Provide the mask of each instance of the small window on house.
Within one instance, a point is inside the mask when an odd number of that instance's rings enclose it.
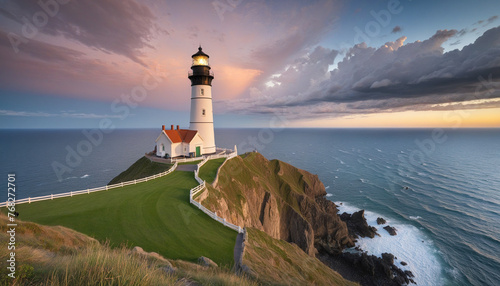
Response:
[[[206,115],[206,111],[204,108],[202,111],[202,115],[205,116]]]
[[[204,91],[203,87],[200,91],[200,93],[203,97],[204,93]]]
[[[165,147],[162,143],[162,151],[165,151]]]

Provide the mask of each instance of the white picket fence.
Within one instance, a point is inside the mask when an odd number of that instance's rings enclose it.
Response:
[[[87,190],[74,191],[37,197],[20,199],[15,201],[15,204],[20,204],[48,200],[52,200],[57,198],[70,197],[82,194],[89,194],[94,192],[103,191],[149,181],[169,174],[175,170],[179,161],[176,161],[174,165],[168,170],[158,174],[143,178],[101,187],[86,189]],[[190,190],[190,203],[197,207],[213,219],[234,230],[239,233],[243,233],[243,228],[228,222],[223,218],[219,217],[216,213],[209,210],[200,203],[193,199],[194,196],[204,190],[206,186],[206,182],[201,179],[198,175],[198,170],[209,160],[227,157],[226,161],[231,159],[237,156],[236,145],[235,150],[231,153],[222,154],[212,155],[207,157],[197,165],[199,167],[194,171],[194,175],[199,185]],[[0,207],[6,207],[7,202],[0,203]]]
[[[147,177],[139,179],[129,181],[101,187],[93,188],[77,191],[73,191],[64,193],[54,194],[36,197],[31,198],[31,197],[26,198],[17,200],[15,200],[15,204],[19,204],[28,203],[47,200],[52,200],[58,198],[67,197],[71,197],[75,195],[85,194],[89,194],[95,192],[113,189],[116,188],[135,184],[149,181],[158,178],[162,177],[172,172],[176,169],[177,165],[177,161],[170,169],[164,172]],[[7,204],[7,202],[0,203],[0,207],[5,207]]]
[[[194,173],[195,178],[199,184],[199,185],[195,187],[190,190],[190,203],[194,205],[208,215],[213,219],[221,223],[225,226],[231,228],[239,233],[243,233],[243,229],[239,226],[232,224],[228,222],[223,218],[219,217],[216,212],[211,211],[205,207],[200,203],[194,200],[193,197],[204,190],[206,186],[206,182],[198,176],[198,171],[201,166],[211,159],[215,159],[225,157],[227,158],[226,161],[231,159],[237,156],[237,150],[230,154],[218,155],[212,155],[216,158],[210,158],[210,156],[198,164],[198,169]]]
[[[236,147],[235,145],[235,150],[227,149],[217,149],[218,153],[218,154],[208,156],[203,159],[203,161],[220,158],[227,157],[228,157],[228,154],[232,154],[237,152]],[[201,157],[194,157],[192,158],[173,158],[169,159],[171,163],[176,162],[182,163],[186,162],[190,162],[197,161],[201,159]]]

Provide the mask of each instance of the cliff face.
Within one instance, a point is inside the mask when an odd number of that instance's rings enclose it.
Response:
[[[265,232],[274,238],[280,239],[297,244],[300,248],[310,255],[314,255],[317,249],[333,254],[338,254],[344,247],[350,247],[354,245],[350,237],[345,223],[339,219],[336,206],[325,198],[326,193],[323,183],[319,180],[318,176],[292,166],[278,160],[269,161],[258,153],[248,153],[227,162],[220,170],[217,187],[208,186],[210,191],[200,199],[204,205],[232,223],[242,226],[253,227]]]

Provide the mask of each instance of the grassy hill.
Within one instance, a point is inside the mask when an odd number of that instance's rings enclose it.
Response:
[[[226,158],[218,158],[220,159],[215,159],[207,161],[200,169],[199,173],[199,177],[203,180],[204,180],[208,183],[212,183],[215,179],[217,172],[218,168],[222,165]]]
[[[147,182],[115,189],[70,197],[19,205],[17,207],[21,219],[47,225],[59,225],[68,227],[93,237],[101,241],[109,240],[111,245],[115,247],[124,243],[129,247],[140,246],[146,251],[155,251],[168,258],[194,261],[201,256],[205,256],[222,265],[233,265],[233,249],[237,233],[223,226],[196,208],[189,204],[189,189],[197,185],[192,172],[175,171],[169,175]]]
[[[243,264],[249,266],[255,274],[256,279],[264,283],[286,285],[350,285],[354,286],[359,284],[346,280],[339,274],[325,265],[317,259],[308,255],[296,245],[288,243],[282,240],[274,239],[265,233],[254,228],[247,228],[249,238],[247,243],[243,260]]]
[[[180,260],[167,260],[160,257],[133,255],[130,250],[124,247],[111,248],[106,244],[102,244],[90,237],[70,229],[59,226],[46,226],[18,220],[16,230],[16,254],[17,268],[16,279],[7,278],[7,267],[0,268],[0,285],[63,285],[67,286],[92,285],[139,285],[143,286],[156,285],[194,285],[191,283],[199,283],[205,285],[258,285],[256,282],[243,276],[236,276],[227,269],[202,267],[192,263]],[[7,224],[6,214],[0,213],[0,241],[8,241]],[[1,247],[0,252],[0,259],[5,262],[10,255],[6,247]],[[178,269],[172,273],[167,273],[161,268],[170,264]]]
[[[145,157],[142,157],[127,169],[114,178],[109,182],[109,185],[124,182],[142,178],[157,174],[165,171],[169,170],[172,164],[164,164],[151,161]]]

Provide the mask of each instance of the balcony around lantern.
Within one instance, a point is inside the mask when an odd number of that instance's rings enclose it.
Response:
[[[209,71],[208,74],[200,73],[195,74],[197,75],[208,75],[214,77],[214,75],[213,71]],[[193,71],[188,71],[188,76],[193,76]]]

